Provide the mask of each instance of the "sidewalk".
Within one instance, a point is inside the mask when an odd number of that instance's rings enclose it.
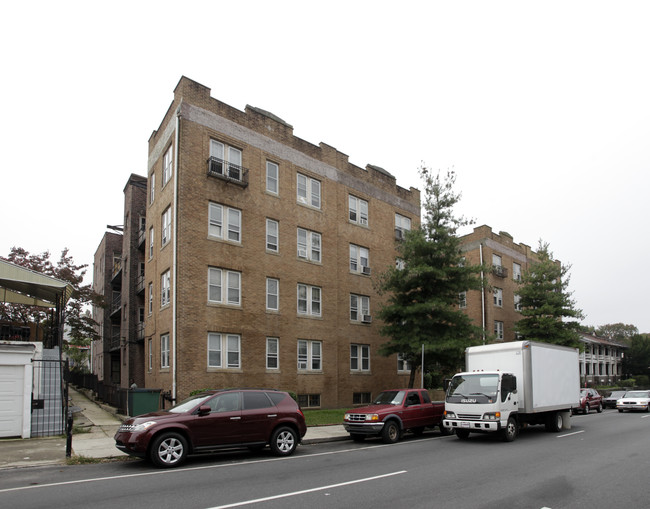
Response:
[[[74,432],[72,438],[72,456],[96,459],[112,459],[128,456],[115,447],[113,437],[125,416],[119,416],[114,408],[95,402],[73,387],[69,385],[69,403],[74,419]],[[0,439],[0,469],[59,464],[66,464],[66,438],[58,436],[26,439]],[[349,439],[349,435],[341,425],[309,427],[302,444],[310,444]]]

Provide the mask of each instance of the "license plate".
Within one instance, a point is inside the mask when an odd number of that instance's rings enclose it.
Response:
[[[461,422],[461,427],[464,428],[468,428],[470,427],[470,423],[468,422]]]

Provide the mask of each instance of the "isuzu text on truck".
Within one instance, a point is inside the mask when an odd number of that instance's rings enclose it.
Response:
[[[554,345],[525,341],[519,341],[466,348],[466,372],[456,374],[451,380],[447,389],[443,425],[448,429],[454,431],[459,439],[467,439],[471,433],[482,433],[499,432],[505,441],[514,441],[521,427],[530,424],[544,424],[547,430],[555,432],[570,428],[571,408],[579,406],[580,400],[578,350]]]
[[[345,413],[344,418],[344,427],[355,441],[362,441],[365,437],[380,436],[385,443],[393,443],[398,441],[406,431],[411,431],[416,434],[420,434],[428,427],[439,427],[442,434],[449,434],[442,425],[442,419],[445,406],[443,402],[432,402],[427,391],[423,389],[395,389],[381,392],[369,406],[356,408]]]

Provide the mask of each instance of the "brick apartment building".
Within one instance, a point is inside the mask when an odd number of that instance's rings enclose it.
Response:
[[[100,340],[94,342],[92,350],[93,360],[93,371],[106,386],[128,388],[132,379],[140,386],[144,386],[144,323],[145,313],[144,290],[145,265],[144,261],[146,212],[147,178],[132,174],[124,187],[124,225],[113,227],[122,234],[106,232],[95,253],[94,264],[93,290],[105,297],[108,307],[93,306],[93,317],[99,325]]]
[[[514,324],[522,318],[519,308],[516,293],[522,275],[537,258],[530,246],[515,243],[512,236],[506,232],[494,233],[489,226],[484,225],[474,228],[473,232],[461,237],[461,243],[467,262],[473,264],[485,264],[493,269],[481,275],[487,280],[488,289],[484,291],[469,291],[462,295],[459,304],[478,326],[482,327],[486,336],[486,342],[516,340]],[[554,262],[560,264],[559,260]]]
[[[382,388],[406,384],[409,370],[396,356],[385,358],[376,352],[387,339],[381,336],[375,315],[381,301],[372,280],[396,261],[395,243],[405,229],[420,223],[420,191],[400,188],[391,174],[375,166],[358,167],[350,163],[347,156],[327,144],[314,145],[294,136],[292,126],[271,113],[247,105],[244,112],[212,98],[208,88],[182,76],[174,92],[174,99],[157,130],[150,136],[146,222],[144,327],[144,379],[147,388],[160,388],[180,400],[196,389],[235,386],[266,386],[296,392],[303,407],[343,407],[363,402]]]

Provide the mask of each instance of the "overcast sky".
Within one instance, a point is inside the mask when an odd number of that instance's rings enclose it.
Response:
[[[247,104],[268,110],[294,126],[294,135],[314,144],[324,142],[347,154],[354,165],[379,165],[395,175],[399,186],[423,188],[416,171],[422,162],[433,169],[455,169],[461,200],[457,212],[512,235],[515,242],[537,247],[540,238],[549,243],[555,258],[572,265],[570,289],[589,326],[623,322],[650,333],[648,256],[650,249],[648,222],[650,207],[650,2],[550,1],[389,2],[385,1],[161,1],[66,2],[62,1],[4,2],[0,8],[3,75],[0,84],[3,108],[0,136],[2,155],[0,254],[6,256],[14,245],[36,254],[49,249],[55,261],[66,246],[77,263],[88,263],[91,278],[93,255],[108,225],[123,223],[123,189],[131,173],[146,175],[148,138],[159,125],[173,98],[173,90],[182,74],[212,89],[212,96],[242,111]]]

